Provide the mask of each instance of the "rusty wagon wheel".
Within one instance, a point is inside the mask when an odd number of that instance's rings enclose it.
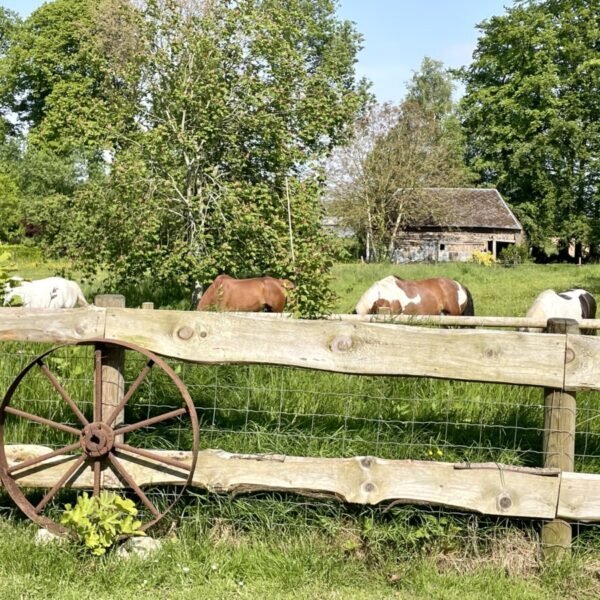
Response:
[[[61,491],[79,481],[76,487],[88,487],[95,496],[104,488],[130,489],[134,500],[142,503],[140,516],[143,531],[160,520],[172,507],[192,480],[197,460],[199,431],[195,407],[187,389],[174,371],[163,359],[136,345],[117,341],[92,340],[54,348],[36,358],[22,370],[10,386],[0,406],[0,478],[11,498],[30,519],[55,533],[68,535],[70,531],[58,522]],[[116,351],[124,352],[128,365],[133,364],[136,375],[117,405],[103,406],[103,395],[113,384],[103,372],[103,358]],[[151,475],[158,469],[164,474],[163,481],[177,486],[177,493],[153,500],[134,479],[145,468]],[[7,439],[12,443],[24,441],[50,446],[34,457],[7,456]],[[148,402],[148,392],[153,393],[153,387],[168,391],[168,406]],[[25,486],[39,488],[34,492],[24,493]],[[146,484],[152,484],[152,476],[146,475]],[[124,413],[126,422],[117,423]]]

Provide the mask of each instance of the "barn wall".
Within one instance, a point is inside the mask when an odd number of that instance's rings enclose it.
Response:
[[[396,244],[392,262],[401,263],[430,261],[435,262],[466,262],[471,260],[472,254],[476,251],[493,251],[497,257],[500,247],[521,242],[521,234],[516,232],[497,231],[493,232],[470,232],[404,232]]]

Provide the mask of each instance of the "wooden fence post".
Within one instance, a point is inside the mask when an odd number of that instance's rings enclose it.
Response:
[[[115,406],[117,406],[123,397],[125,384],[124,380],[125,362],[124,349],[112,347],[104,344],[97,345],[102,348],[102,419],[107,418],[112,412]],[[108,308],[112,307],[125,308],[125,296],[118,294],[96,295],[94,302],[96,306]],[[121,424],[124,420],[124,416],[122,411],[115,420],[114,425]],[[123,435],[115,436],[115,442],[119,443],[123,443]]]
[[[563,385],[563,389],[544,388],[544,434],[543,445],[544,467],[559,469],[563,471],[574,471],[575,434],[576,430],[576,393],[566,390]],[[571,524],[559,518],[542,525],[542,551],[544,558],[557,558],[570,551],[572,536]],[[549,319],[546,330],[547,333],[570,335],[576,335],[580,333],[578,322],[573,319]]]

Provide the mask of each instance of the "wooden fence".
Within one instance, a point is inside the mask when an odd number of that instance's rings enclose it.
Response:
[[[286,318],[265,318],[251,315],[97,307],[63,310],[0,308],[0,341],[64,343],[91,340],[130,342],[163,356],[201,364],[267,364],[352,374],[426,377],[541,387],[545,399],[544,468],[527,468],[491,463],[474,464],[382,459],[376,457],[328,458],[232,454],[219,450],[200,451],[192,483],[210,490],[229,492],[265,490],[283,490],[373,505],[385,501],[439,505],[487,514],[552,520],[542,535],[547,544],[569,545],[571,521],[600,521],[600,475],[573,473],[576,390],[600,390],[600,338],[580,335],[576,322],[550,322],[551,332],[541,334],[489,329],[443,329],[422,327],[340,315],[325,320],[309,321]],[[542,321],[478,316],[473,322],[441,317],[427,320],[447,325],[459,323],[495,327],[546,326]],[[178,475],[157,464],[138,467],[134,479],[141,485],[160,482],[177,484]],[[53,486],[65,472],[63,463],[43,470],[43,482],[37,472],[22,478],[20,486]],[[17,444],[6,451],[14,463],[47,453],[49,448]],[[73,488],[91,486],[92,469],[86,469],[72,483]],[[102,486],[117,488],[123,485],[117,478],[106,475]],[[164,451],[166,455],[186,463],[186,454]],[[600,321],[585,321],[586,328],[600,328]]]

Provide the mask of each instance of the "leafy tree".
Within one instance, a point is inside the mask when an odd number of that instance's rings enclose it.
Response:
[[[518,2],[503,15],[483,22],[480,26],[482,32],[471,66],[462,72],[467,88],[462,103],[463,123],[467,133],[470,162],[485,182],[495,185],[507,197],[526,229],[534,246],[543,250],[552,236],[561,238],[563,245],[591,243],[597,245],[600,240],[600,198],[598,194],[600,143],[600,60],[597,55],[600,36],[600,7],[597,0],[544,0]]]
[[[331,210],[357,231],[364,242],[367,260],[392,260],[396,239],[402,230],[412,222],[433,216],[440,222],[444,220],[443,207],[430,203],[420,190],[425,187],[450,187],[462,185],[470,181],[470,174],[464,164],[463,155],[464,145],[452,102],[453,79],[440,62],[425,58],[420,72],[414,74],[405,100],[397,107],[391,105],[373,106],[368,114],[357,121],[353,143],[339,151],[330,171],[331,196],[333,200]]]
[[[20,21],[18,17],[15,13],[0,6],[0,79],[4,77],[3,72],[5,65],[3,60],[9,50],[14,35],[19,25]],[[6,136],[12,133],[12,124],[7,118],[7,111],[0,108],[0,143],[4,143]]]
[[[130,63],[135,62],[138,30],[135,23],[136,12],[127,0],[56,0],[43,5],[18,27],[13,29],[10,45],[0,63],[0,101],[4,111],[10,111],[16,115],[23,130],[28,129],[28,144],[49,149],[63,156],[77,155],[78,160],[93,158],[101,160],[102,150],[111,150],[115,132],[127,125],[133,126],[135,113],[129,100]]]
[[[188,285],[196,278],[206,283],[223,270],[240,277],[266,273],[292,278],[298,286],[297,298],[302,312],[315,315],[328,302],[327,274],[330,263],[327,239],[321,228],[319,161],[348,134],[348,125],[365,100],[365,83],[355,81],[354,65],[360,39],[349,23],[336,20],[334,1],[227,0],[186,4],[173,0],[148,0],[141,14],[143,58],[140,62],[138,93],[135,103],[139,128],[121,135],[109,168],[90,179],[64,206],[65,212],[54,246],[64,249],[89,272],[108,266],[110,277],[120,282],[149,277],[164,283]]]

